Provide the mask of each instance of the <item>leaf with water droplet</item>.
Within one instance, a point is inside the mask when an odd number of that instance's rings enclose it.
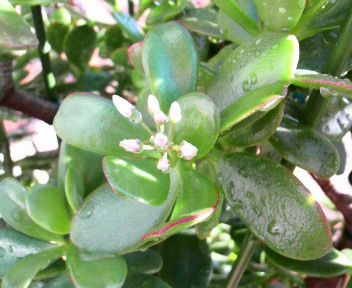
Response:
[[[352,271],[352,261],[339,251],[333,248],[324,256],[315,260],[305,261],[296,260],[289,258],[280,255],[268,248],[266,248],[266,252],[269,259],[277,265],[284,267],[286,269],[310,276],[328,278],[336,276],[343,274],[350,274]]]
[[[29,216],[26,210],[26,206],[25,201],[28,191],[18,182],[14,179],[10,178],[7,178],[0,182],[0,212],[5,221],[11,226],[17,230],[21,232],[30,236],[44,240],[62,242],[63,240],[61,236],[51,232],[43,228],[34,222]]]
[[[219,180],[223,187],[228,201],[239,217],[257,237],[264,240],[265,244],[278,253],[291,258],[302,260],[309,260],[318,258],[323,256],[331,249],[332,243],[330,227],[320,207],[304,187],[289,171],[279,164],[263,158],[244,153],[234,153],[220,156],[216,161],[216,169],[219,176]],[[252,192],[255,197],[247,197],[247,192]],[[230,189],[231,183],[235,183],[235,187]],[[255,211],[262,211],[261,216]],[[288,203],[284,209],[282,205]],[[240,209],[236,206],[241,203]]]
[[[298,62],[299,46],[297,39],[292,35],[282,32],[268,32],[256,37],[244,43],[232,52],[223,63],[207,93],[215,102],[221,111],[243,98],[248,94],[248,90],[254,90],[266,85],[275,84],[287,85],[293,76]],[[260,41],[257,46],[257,41]]]

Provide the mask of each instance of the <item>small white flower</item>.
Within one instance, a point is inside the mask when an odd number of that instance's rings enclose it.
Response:
[[[154,112],[160,111],[160,107],[158,99],[153,95],[149,95],[148,98],[148,110],[152,113],[156,113]]]
[[[171,104],[169,115],[170,121],[174,123],[178,123],[181,120],[182,116],[181,112],[181,108],[178,102],[177,103],[176,101]]]
[[[160,110],[159,110],[155,112],[154,113],[154,121],[159,124],[162,124],[168,121],[168,117]]]
[[[141,141],[137,139],[132,139],[126,140],[127,139],[120,141],[119,146],[123,148],[124,149],[129,152],[136,153],[141,152]]]
[[[168,172],[170,167],[170,162],[167,158],[167,154],[165,152],[165,154],[157,163],[157,169],[161,170],[164,173]]]
[[[182,142],[179,146],[179,154],[182,158],[186,160],[190,160],[194,158],[197,155],[198,149],[194,146],[188,142],[186,141],[182,141]]]
[[[167,146],[168,142],[168,138],[165,134],[159,133],[156,134],[156,135],[151,138],[153,139],[151,139],[153,143],[154,143],[157,148],[163,148]]]
[[[132,116],[135,109],[134,105],[133,105],[129,102],[123,98],[119,96],[115,95],[113,95],[113,102],[116,108],[124,117],[129,118]]]

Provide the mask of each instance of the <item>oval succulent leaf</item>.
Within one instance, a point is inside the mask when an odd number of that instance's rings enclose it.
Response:
[[[180,162],[178,166],[170,171],[170,177],[176,179],[177,183],[176,187],[178,196],[171,216],[169,221],[158,226],[143,237],[144,240],[169,236],[198,223],[208,218],[214,211],[218,204],[218,195],[212,183],[200,173],[188,167]]]
[[[171,104],[181,96],[185,94],[196,90],[198,70],[198,57],[193,39],[187,30],[181,25],[175,22],[168,22],[168,23],[155,27],[146,35],[143,46],[143,64],[149,85],[153,94],[158,98],[162,109],[166,114]]]
[[[159,278],[151,275],[137,274],[132,274],[127,277],[126,282],[125,282],[123,287],[126,288],[144,287],[163,288],[172,288],[169,285]]]
[[[294,74],[298,61],[299,49],[298,41],[295,36],[284,32],[269,32],[260,35],[244,43],[233,51],[227,58],[220,68],[218,73],[208,91],[208,95],[213,99],[220,109],[222,111],[251,91],[266,85],[280,83],[286,86]]]
[[[2,281],[1,288],[8,288],[27,287],[32,280],[39,271],[45,268],[51,263],[65,254],[65,246],[60,246],[43,251],[33,255],[29,255],[23,258],[13,266],[11,270],[6,273]]]
[[[129,15],[123,13],[119,11],[114,11],[112,15],[119,24],[121,28],[127,35],[130,40],[135,43],[143,40],[144,34],[143,30],[140,28],[138,26],[135,19]]]
[[[65,201],[63,193],[59,189],[54,186],[48,184],[46,185],[38,185],[33,188],[28,194],[26,200],[26,205],[29,216],[39,225],[48,230],[54,233],[61,234],[68,234],[70,229],[70,216],[67,210]]]
[[[211,98],[204,94],[199,92],[192,92],[178,99],[177,102],[180,106],[181,110],[181,119],[175,126],[173,138],[173,142],[178,145],[183,140],[185,140],[198,148],[197,157],[198,159],[204,157],[213,147],[217,139],[219,133],[220,117],[218,109]]]
[[[114,287],[119,288],[123,285],[127,272],[127,267],[126,262],[123,257],[119,256],[88,261],[83,258],[78,248],[77,248],[71,243],[69,243],[67,251],[67,270],[76,288],[85,288],[108,287]]]
[[[278,253],[287,257],[300,260],[311,260],[319,258],[327,254],[332,245],[331,234],[328,223],[320,207],[310,195],[304,186],[287,170],[279,164],[263,158],[243,153],[234,153],[219,157],[216,167],[219,180],[223,187],[228,201],[240,218],[258,238],[264,240],[265,244]]]
[[[160,206],[151,206],[135,201],[121,198],[113,192],[108,184],[104,184],[87,197],[84,203],[76,214],[72,222],[71,229],[71,240],[77,247],[92,254],[107,255],[125,254],[143,244],[143,237],[147,232],[164,222],[171,212],[176,196],[176,189],[171,189],[167,200]]]
[[[270,30],[293,30],[298,22],[302,14],[306,4],[306,0],[268,0],[264,1],[258,0],[253,0],[257,8],[260,18],[269,29]]]
[[[74,287],[70,279],[66,273],[64,273],[54,278],[44,284],[43,288],[74,288]]]
[[[223,132],[229,129],[234,125],[241,121],[250,116],[254,113],[258,111],[266,111],[271,109],[275,107],[279,102],[283,100],[286,95],[287,91],[287,86],[280,84],[270,84],[251,91],[247,93],[223,110],[220,115],[220,131]]]
[[[128,139],[134,139],[147,140],[150,136],[142,127],[137,124],[131,122],[120,114],[116,109],[112,102],[94,94],[86,93],[76,93],[71,95],[64,100],[54,120],[54,126],[57,133],[63,140],[70,144],[89,151],[104,155],[107,155],[135,157],[136,154],[128,153],[118,145],[121,140]],[[144,157],[142,152],[138,157]]]
[[[9,228],[2,228],[0,231],[0,251],[1,255],[0,278],[2,278],[5,274],[8,271],[22,258],[31,254],[35,254],[48,249],[56,247],[48,242],[39,240],[25,235]]]
[[[121,197],[136,200],[142,203],[154,206],[162,205],[166,200],[169,192],[170,184],[170,178],[168,174],[165,174],[156,168],[157,164],[157,160],[148,159],[138,160],[123,160],[112,156],[104,157],[103,164],[104,172],[108,182],[115,193],[116,193]]]
[[[8,0],[0,0],[0,45],[4,45],[9,47],[13,49],[22,49],[33,48],[38,46],[38,40],[35,35],[31,32],[29,24],[20,16],[16,12],[14,8]]]
[[[343,274],[351,274],[352,270],[352,261],[344,255],[344,254],[333,248],[329,253],[322,257],[314,260],[307,261],[303,261],[291,259],[278,254],[270,249],[266,249],[266,254],[270,260],[276,264],[285,268],[292,271],[311,276],[316,277],[328,278],[336,276]]]
[[[330,97],[333,96],[340,96],[348,98],[352,98],[352,82],[347,79],[342,79],[335,77],[329,75],[316,73],[312,71],[301,70],[300,74],[296,74],[292,80],[292,84],[302,87],[307,88],[320,90],[322,96]],[[310,74],[302,74],[306,72]]]
[[[59,54],[63,52],[64,40],[69,30],[69,26],[63,23],[59,22],[53,22],[55,23],[50,23],[47,29],[47,39],[52,48]]]
[[[23,233],[33,237],[48,241],[62,242],[64,240],[61,236],[51,232],[43,228],[33,221],[29,216],[26,209],[26,197],[29,191],[18,182],[14,179],[10,178],[5,178],[0,184],[0,212],[5,221],[11,226],[17,230]]]
[[[144,73],[142,58],[143,42],[138,42],[129,47],[127,53],[128,59],[131,65],[135,67],[139,72]]]
[[[148,250],[141,252],[143,251],[138,251],[126,254],[124,257],[126,261],[128,268],[129,274],[135,274],[139,273],[148,274],[154,274],[158,272],[159,272],[162,267],[163,263],[160,254],[153,249],[148,249]]]
[[[329,140],[319,133],[303,125],[292,119],[284,117],[284,118],[280,126],[270,140],[270,142],[273,146],[285,159],[293,164],[311,172],[322,178],[330,178],[338,171],[339,165],[339,156],[337,150]]]
[[[70,166],[67,171],[65,179],[65,192],[67,201],[69,205],[73,212],[75,212],[78,208],[82,202],[84,198],[84,194],[85,190],[84,185],[84,180],[82,175],[76,167],[72,166]]]

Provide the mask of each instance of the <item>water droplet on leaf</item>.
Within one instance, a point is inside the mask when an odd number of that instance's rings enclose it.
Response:
[[[276,222],[277,221],[273,220],[269,223],[267,230],[270,234],[275,235],[280,235],[282,233],[281,228]]]
[[[250,84],[248,80],[245,80],[242,84],[242,86],[243,92],[247,92],[250,91]]]

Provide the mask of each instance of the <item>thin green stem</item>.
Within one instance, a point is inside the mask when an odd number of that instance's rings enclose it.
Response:
[[[57,98],[56,99],[55,86],[56,84],[54,75],[52,71],[49,52],[51,48],[49,43],[47,42],[44,25],[42,15],[41,8],[40,4],[36,6],[31,6],[31,10],[37,37],[39,41],[39,45],[38,49],[42,65],[43,70],[44,82],[48,99],[49,100],[56,102]]]
[[[341,26],[337,40],[335,46],[330,55],[323,69],[323,73],[329,74],[336,77],[340,76],[346,63],[351,55],[352,51],[352,39],[351,35],[352,27],[352,6]],[[317,127],[329,104],[330,100],[321,96],[319,91],[314,91],[309,98],[305,112],[306,123],[313,128]]]
[[[155,133],[142,121],[138,123],[152,136],[154,136]]]
[[[228,281],[226,288],[234,288],[238,287],[240,281],[250,261],[259,241],[255,239],[253,235],[249,232],[248,231],[241,245],[240,250],[238,257],[235,262],[229,276]]]

